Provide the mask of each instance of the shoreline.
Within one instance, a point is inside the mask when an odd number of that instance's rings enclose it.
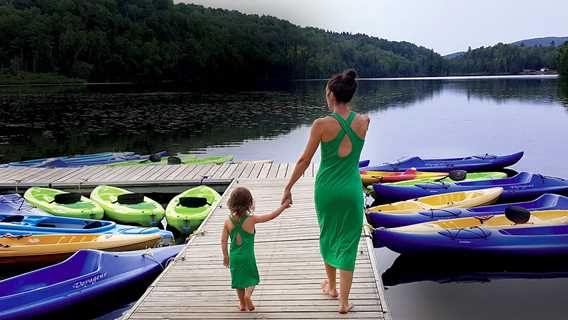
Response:
[[[361,81],[397,81],[420,80],[465,80],[488,79],[555,79],[560,78],[558,74],[529,74],[525,75],[480,75],[458,76],[447,76],[425,77],[397,77],[375,78],[357,78]],[[145,85],[144,83],[130,82],[65,82],[63,83],[33,83],[11,84],[0,84],[0,88],[21,87],[41,87],[74,86],[84,86],[127,85]],[[301,82],[324,81],[329,80],[323,78],[319,79],[294,79],[289,81],[294,82]],[[171,82],[161,83],[162,84],[172,84]]]

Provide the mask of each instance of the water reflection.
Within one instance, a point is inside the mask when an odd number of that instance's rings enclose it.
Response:
[[[558,90],[559,98],[560,102],[567,108],[568,108],[568,79],[561,79],[559,82],[558,86]]]
[[[452,81],[446,84],[446,89],[465,93],[468,98],[481,99],[481,100],[488,99],[500,103],[514,101],[520,101],[536,103],[549,103],[558,100],[558,92],[557,94],[558,83],[558,79],[542,78],[529,78],[509,79],[505,78],[483,79]]]
[[[272,91],[224,93],[190,93],[178,90],[153,92],[144,87],[138,90],[129,86],[122,92],[116,89],[110,91],[107,86],[90,88],[80,87],[75,90],[71,87],[63,88],[58,92],[54,87],[38,92],[9,92],[0,96],[0,150],[6,161],[74,153],[86,153],[115,150],[128,150],[147,153],[163,150],[178,152],[218,145],[231,145],[250,139],[267,139],[287,133],[299,126],[308,124],[328,111],[324,105],[323,89],[325,82],[299,82],[287,90]],[[430,96],[442,86],[434,82],[413,83],[415,84],[384,83],[380,85],[365,83],[361,86],[359,97],[354,103],[357,110],[366,111],[407,105]]]
[[[416,282],[427,281],[442,283],[467,282],[487,282],[500,279],[537,279],[568,278],[568,263],[565,257],[546,256],[536,259],[528,257],[509,257],[501,259],[497,257],[489,257],[443,256],[431,257],[425,261],[424,257],[419,257],[400,255],[395,260],[391,266],[382,274],[382,278],[384,286],[394,286]]]
[[[323,93],[325,81],[294,82],[288,87],[274,88],[270,91],[190,93],[187,88],[124,86],[120,85],[100,86],[18,88],[0,88],[0,153],[5,161],[10,161],[65,154],[128,150],[144,153],[166,150],[174,152],[198,150],[218,146],[238,145],[246,141],[261,141],[289,134],[297,128],[307,127],[314,119],[327,113]],[[372,112],[381,110],[407,108],[421,104],[434,104],[444,92],[453,92],[477,99],[488,99],[500,103],[506,101],[551,102],[560,99],[567,104],[566,87],[559,91],[556,80],[535,78],[530,79],[424,80],[387,81],[361,81],[357,96],[353,103],[355,110],[362,112]]]

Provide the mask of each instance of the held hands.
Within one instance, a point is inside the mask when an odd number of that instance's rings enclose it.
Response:
[[[283,211],[288,208],[291,207],[291,199],[283,199],[283,201],[282,201],[280,209]]]
[[[287,204],[286,208],[290,207],[293,204],[291,190],[290,190],[286,188],[283,193],[281,204],[283,206],[284,206],[286,202]]]

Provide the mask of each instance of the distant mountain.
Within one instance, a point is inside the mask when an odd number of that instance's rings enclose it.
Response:
[[[562,45],[566,42],[568,41],[568,37],[545,37],[541,38],[537,38],[522,40],[515,42],[511,43],[511,44],[520,46],[523,45],[528,47],[541,46],[550,46],[554,45],[554,46],[558,47]]]
[[[453,59],[458,58],[463,56],[466,53],[463,51],[459,51],[461,52],[457,52],[453,53],[443,56],[444,58],[452,60],[450,59]]]

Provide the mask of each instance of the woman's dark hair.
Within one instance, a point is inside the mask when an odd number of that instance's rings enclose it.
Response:
[[[327,83],[327,87],[334,95],[337,101],[340,102],[346,103],[350,102],[357,88],[357,81],[354,79],[358,76],[354,69],[347,69],[341,74],[336,75],[331,78]]]
[[[231,212],[231,213],[235,214],[240,217],[248,213],[252,210],[254,204],[252,195],[248,189],[243,187],[238,187],[232,191],[230,197],[228,201],[228,206]]]

